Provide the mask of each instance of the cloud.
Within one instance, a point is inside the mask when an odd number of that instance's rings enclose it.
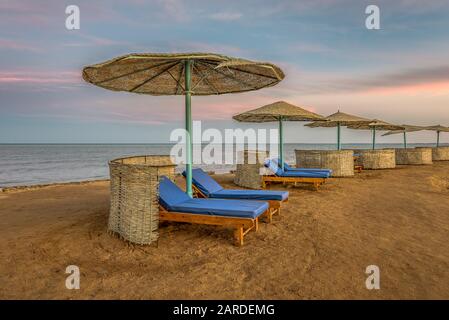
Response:
[[[220,12],[218,13],[210,14],[209,17],[210,19],[218,21],[232,21],[239,20],[241,17],[242,19],[243,14],[238,12]]]
[[[39,48],[19,41],[1,38],[0,39],[0,49],[14,50],[19,51],[27,51],[36,53],[41,51],[43,50]]]
[[[173,19],[178,22],[184,22],[190,20],[190,17],[182,1],[178,0],[157,0],[157,2],[166,17]]]
[[[54,11],[54,7],[58,8],[58,0],[38,1],[23,0],[21,1],[0,1],[0,25],[9,26],[13,25],[20,26],[30,26],[40,27],[47,26],[51,20],[51,15],[48,13]]]
[[[350,79],[340,79],[334,86],[335,90],[350,91],[371,91],[379,93],[388,93],[393,94],[397,92],[407,92],[416,93],[424,91],[430,93],[444,92],[448,93],[449,88],[446,83],[449,83],[449,65],[442,66],[405,69],[394,72],[360,76]]]
[[[323,72],[306,72],[299,69],[293,65],[285,64],[282,66],[287,75],[284,81],[279,85],[271,89],[281,95],[290,95],[294,96],[300,93],[304,95],[319,95],[339,93],[350,93],[373,92],[389,94],[409,92],[412,93],[424,92],[434,94],[445,94],[449,93],[449,65],[432,66],[419,68],[404,68],[394,71],[386,71],[374,73],[360,73],[350,76],[341,73]]]
[[[64,46],[69,47],[77,47],[98,46],[116,46],[129,45],[129,43],[125,41],[120,41],[109,39],[110,38],[101,37],[85,34],[79,32],[75,35],[77,36],[84,40],[84,42],[70,42],[63,44]]]
[[[172,51],[183,52],[187,51],[200,52],[208,52],[219,53],[227,55],[236,56],[248,55],[249,53],[248,51],[236,46],[219,43],[212,42],[190,41],[175,41],[177,42],[172,42],[168,44],[171,48]]]
[[[301,53],[334,53],[337,51],[336,50],[325,45],[317,43],[297,43],[299,44],[295,44],[289,45],[289,48],[290,52]]]

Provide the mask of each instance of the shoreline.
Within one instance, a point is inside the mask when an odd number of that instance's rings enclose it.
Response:
[[[46,183],[42,184],[28,185],[11,186],[5,187],[0,187],[0,193],[10,193],[24,191],[34,190],[52,187],[62,186],[79,185],[86,185],[95,183],[100,182],[106,182],[111,180],[109,179],[96,179],[94,180],[84,180],[78,181],[58,182]]]
[[[4,187],[0,187],[0,193],[8,193],[40,189],[44,188],[62,186],[79,185],[83,185],[95,183],[100,182],[108,182],[111,180],[108,178],[106,179],[102,179],[82,180],[78,181],[56,182],[46,183],[40,184],[26,185],[10,186]],[[208,174],[213,175],[221,175],[232,174],[236,171],[232,170],[226,172],[221,172],[217,173],[216,171],[207,171]],[[175,177],[180,177],[182,173],[175,173]]]

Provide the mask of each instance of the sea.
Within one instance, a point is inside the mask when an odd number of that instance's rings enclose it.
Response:
[[[169,155],[173,145],[169,144],[0,144],[0,188],[15,186],[30,186],[34,185],[107,179],[109,178],[109,172],[108,161],[118,158],[137,155]],[[328,150],[335,149],[335,144],[285,144],[284,148],[285,160],[290,163],[295,163],[294,149],[320,149]],[[200,164],[194,166],[218,173],[224,173],[234,169],[236,165],[222,164]],[[371,144],[344,144],[342,149],[369,149]],[[403,148],[402,144],[378,144],[375,148]],[[244,147],[233,145],[227,152],[231,152],[235,160],[235,151]],[[422,146],[434,146],[431,144],[420,143],[422,144],[409,144],[409,147]],[[226,154],[226,149],[223,145],[223,160]],[[176,171],[180,172],[183,168],[179,166]]]

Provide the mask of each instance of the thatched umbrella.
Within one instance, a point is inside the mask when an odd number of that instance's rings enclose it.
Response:
[[[321,127],[337,127],[337,150],[341,150],[341,126],[367,124],[373,121],[372,120],[352,115],[341,112],[339,111],[324,118],[325,121],[314,122],[306,125],[308,127],[314,128]]]
[[[286,102],[284,101],[280,101],[233,116],[233,119],[242,122],[254,122],[258,123],[267,122],[272,122],[277,121],[279,124],[279,155],[281,168],[284,169],[283,144],[283,121],[312,121],[323,120],[322,116]]]
[[[436,147],[439,147],[440,137],[440,132],[449,132],[449,127],[445,127],[440,125],[436,125],[434,126],[430,126],[425,128],[425,130],[429,130],[436,131],[437,133],[437,138]]]
[[[375,119],[369,123],[367,124],[350,125],[347,127],[353,129],[368,130],[372,130],[372,147],[373,151],[375,149],[376,135],[376,130],[391,130],[389,131],[398,130],[403,130],[404,128],[403,126],[392,124],[381,120]]]
[[[406,136],[408,132],[414,132],[424,130],[426,130],[426,128],[424,127],[412,125],[401,125],[405,128],[402,130],[398,130],[390,131],[382,135],[383,136],[393,135],[394,134],[398,134],[402,133],[403,135],[404,147],[406,150],[407,146],[407,136]]]
[[[211,53],[190,53],[168,54],[144,53],[142,54],[129,54],[101,63],[83,68],[83,78],[88,82],[107,89],[117,91],[125,91],[142,94],[159,95],[185,95],[185,125],[187,134],[186,145],[186,175],[187,185],[186,190],[188,194],[192,196],[192,136],[191,95],[215,95],[250,91],[272,86],[278,83],[285,77],[281,69],[272,64],[239,59]]]

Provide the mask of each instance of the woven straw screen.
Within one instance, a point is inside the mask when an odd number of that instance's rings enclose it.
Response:
[[[395,150],[396,156],[396,165],[428,165],[432,164],[432,148],[410,148],[406,149],[403,148]]]
[[[432,157],[433,161],[449,161],[449,147],[436,147],[432,148]]]
[[[390,169],[396,167],[395,150],[393,149],[383,149],[379,150],[359,150],[359,160],[364,169],[378,170],[379,169]]]
[[[158,187],[161,176],[166,176],[173,180],[175,166],[169,156],[160,156],[153,155],[149,156],[140,156],[116,159],[109,162],[110,172],[110,186],[111,190],[110,211],[108,226],[109,230],[118,234],[126,240],[138,244],[150,244],[158,239],[159,205],[159,198]]]
[[[268,153],[265,151],[256,151],[246,150],[238,153],[238,158],[239,162],[236,167],[236,170],[234,179],[234,183],[239,186],[247,188],[256,189],[261,189],[261,180],[260,169],[264,167],[263,162],[267,157]]]
[[[332,169],[332,177],[350,177],[354,176],[354,165],[353,150],[295,150],[296,160],[296,166],[299,168],[313,168]]]

